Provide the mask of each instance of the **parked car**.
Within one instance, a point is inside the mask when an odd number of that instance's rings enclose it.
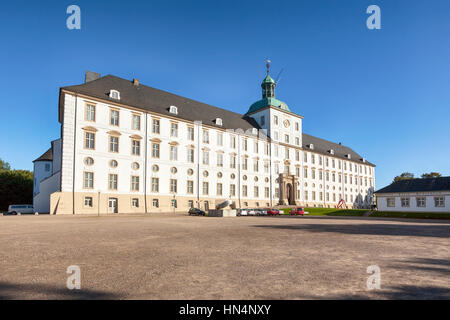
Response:
[[[257,214],[257,215],[262,216],[268,215],[267,214],[268,209],[258,209]]]
[[[302,215],[302,217],[305,213],[304,208],[300,207],[296,207],[298,208],[294,208],[290,210],[290,215]]]
[[[8,215],[17,215],[18,213],[23,214],[31,214],[34,212],[33,209],[33,205],[9,205],[8,210]]]
[[[272,208],[268,210],[267,213],[269,216],[280,215],[281,213],[282,212],[278,209]]]
[[[248,210],[246,209],[238,209],[237,212],[237,216],[244,216],[248,215]]]
[[[188,214],[189,212],[189,215],[205,216],[206,215],[205,211],[202,210],[198,208],[190,208]]]
[[[247,215],[250,216],[255,216],[257,213],[257,209],[248,209],[247,211]]]

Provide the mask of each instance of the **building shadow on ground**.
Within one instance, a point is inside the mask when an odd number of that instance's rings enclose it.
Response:
[[[91,290],[82,288],[79,290],[70,290],[65,287],[58,287],[45,284],[16,284],[4,281],[0,281],[0,300],[27,299],[67,299],[71,300],[112,299],[118,299],[119,297],[115,294],[102,291]]]
[[[293,232],[299,231],[323,233],[338,233],[360,235],[398,236],[428,237],[441,238],[450,238],[450,225],[444,225],[434,224],[428,225],[402,224],[373,224],[369,223],[359,224],[331,224],[321,223],[319,224],[306,224],[284,225],[254,225],[254,227],[261,228],[290,230]]]

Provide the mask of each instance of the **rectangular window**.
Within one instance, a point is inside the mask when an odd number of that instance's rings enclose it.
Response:
[[[95,149],[95,133],[91,132],[85,132],[85,149],[91,149],[91,150]]]
[[[279,188],[275,188],[275,197],[279,198],[278,197],[280,196],[279,192]]]
[[[84,172],[84,188],[87,189],[93,189],[94,183],[93,179],[94,173],[92,172]]]
[[[95,122],[95,105],[90,104],[86,104],[85,111],[85,119],[86,121],[90,121]]]
[[[230,147],[232,148],[236,148],[236,137],[234,136],[230,136]]]
[[[254,172],[258,172],[259,170],[259,161],[256,159],[255,159],[253,164],[253,168]]]
[[[159,158],[160,156],[160,145],[157,143],[152,143],[152,157],[155,158]]]
[[[298,131],[299,131],[299,123],[297,122],[295,122],[295,130]]]
[[[132,155],[140,155],[140,141],[138,140],[132,140]]]
[[[119,137],[115,136],[110,136],[109,151],[109,152],[113,152],[117,153],[118,152],[119,142]]]
[[[217,153],[217,166],[219,167],[223,167],[223,154],[221,153]]]
[[[93,198],[91,197],[85,197],[84,200],[84,206],[87,207],[93,207]]]
[[[248,195],[248,190],[247,185],[243,185],[242,188],[242,195],[243,197],[247,197]]]
[[[192,127],[188,127],[187,130],[187,134],[188,140],[193,141],[194,141],[194,128]]]
[[[175,179],[170,179],[170,192],[175,193],[177,193],[177,180]]]
[[[308,191],[305,190],[304,193],[304,200],[308,200]]]
[[[289,136],[288,134],[285,134],[285,143],[289,143],[289,139],[290,141]]]
[[[265,198],[269,198],[269,187],[265,187],[264,192],[264,196]]]
[[[434,197],[435,205],[435,207],[444,207],[445,205],[444,198],[443,196],[441,197]]]
[[[218,196],[222,196],[223,189],[222,187],[222,183],[217,183],[217,194]]]
[[[192,200],[188,200],[188,206],[189,208],[193,208],[194,206],[194,201]]]
[[[274,115],[274,124],[277,125],[278,125],[278,116]]]
[[[259,197],[259,190],[258,186],[254,186],[254,195],[255,199],[257,197]]]
[[[207,182],[203,182],[202,187],[203,185],[202,192],[203,190],[203,195],[208,195],[209,193],[209,183]]]
[[[119,126],[119,111],[117,110],[111,109],[110,112],[110,125],[117,126]]]
[[[159,178],[152,178],[152,183],[151,188],[152,192],[159,192]]]
[[[230,197],[234,197],[236,194],[236,188],[235,184],[230,184]]]
[[[395,207],[395,198],[387,198],[387,207]]]
[[[242,140],[243,145],[243,149],[244,151],[248,151],[248,140],[244,138]]]
[[[230,157],[230,168],[235,169],[236,167],[236,156],[232,155]]]
[[[285,150],[285,159],[289,159],[289,148],[286,147]]]
[[[171,127],[170,136],[173,137],[178,137],[178,124],[176,123],[171,123]]]
[[[206,130],[204,130],[203,133],[203,143],[208,144],[209,144],[209,132]]]
[[[118,175],[116,174],[109,174],[108,177],[108,186],[109,190],[117,190],[118,182]]]
[[[140,130],[141,126],[141,116],[136,114],[133,114],[132,117],[132,129],[135,130]]]
[[[403,197],[405,198],[401,198],[401,207],[409,207],[410,205],[410,198]]]
[[[152,206],[156,208],[159,208],[159,200],[157,199],[152,199]]]
[[[416,203],[417,207],[426,207],[426,198],[424,197],[416,197]]]
[[[217,134],[217,145],[219,146],[223,146],[223,133],[219,132]]]
[[[191,163],[194,163],[194,149],[190,148],[188,149],[187,150],[187,161]]]
[[[131,190],[134,191],[139,191],[139,176],[131,176]]]
[[[299,137],[296,137],[295,139],[295,143],[298,147],[300,145],[300,141]]]
[[[304,152],[304,162],[307,162],[308,161],[308,157],[306,152]]]
[[[304,168],[304,178],[308,178],[308,169],[306,168]]]
[[[189,194],[193,194],[194,190],[194,182],[190,180],[188,180],[187,183],[187,193]]]
[[[255,141],[254,144],[254,148],[253,148],[255,153],[258,153],[259,151],[259,145],[258,141]]]
[[[139,207],[139,199],[137,198],[133,198],[132,201],[132,207],[137,208]]]
[[[153,119],[152,124],[153,124],[152,127],[152,132],[155,134],[159,134],[160,132],[160,120],[158,119]]]
[[[177,146],[170,146],[170,160],[175,161],[177,161]]]
[[[247,170],[248,166],[248,159],[245,157],[243,157],[242,160],[242,168],[243,170]]]
[[[209,165],[209,152],[207,151],[203,151],[203,164],[205,165]]]
[[[172,199],[171,202],[171,208],[177,208],[177,200],[176,199]]]

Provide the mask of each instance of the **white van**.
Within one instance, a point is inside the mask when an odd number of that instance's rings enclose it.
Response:
[[[24,214],[29,214],[34,213],[33,209],[33,205],[10,205],[8,208],[8,214],[10,214],[14,215],[19,213]]]

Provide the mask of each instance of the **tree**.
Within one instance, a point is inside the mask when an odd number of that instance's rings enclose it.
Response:
[[[10,164],[9,163],[5,161],[0,158],[0,171],[4,171],[4,170],[8,171],[12,168],[10,168]]]
[[[407,172],[402,173],[401,175],[397,176],[394,178],[394,182],[397,182],[403,180],[407,180],[414,179],[414,174]]]
[[[10,204],[31,204],[33,199],[33,172],[26,170],[0,170],[0,210],[6,210]]]
[[[426,173],[422,174],[421,178],[438,178],[443,176],[440,173],[436,172],[429,172],[431,173]]]

